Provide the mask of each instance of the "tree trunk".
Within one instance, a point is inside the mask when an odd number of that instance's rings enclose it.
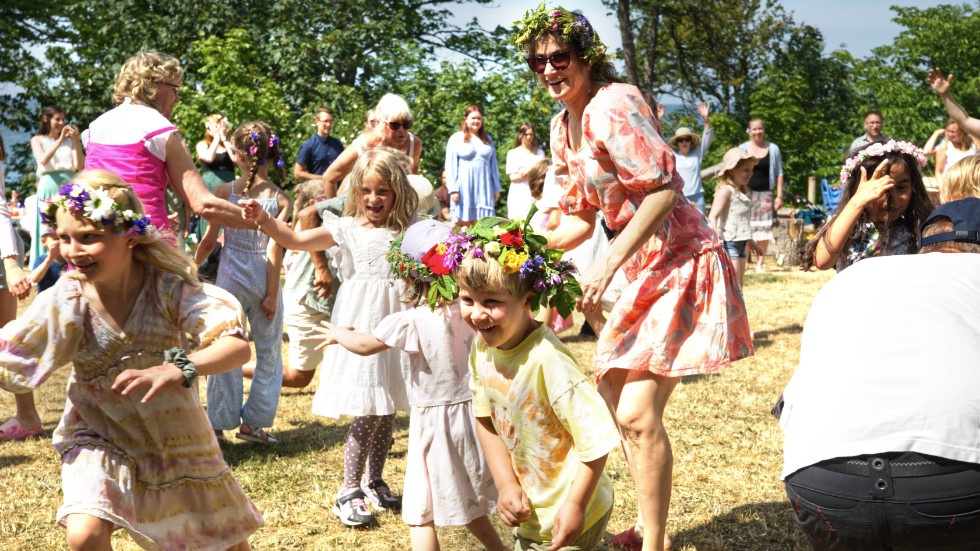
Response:
[[[637,71],[635,45],[633,38],[633,26],[630,17],[630,0],[618,0],[617,5],[617,14],[621,37],[624,62],[626,69],[626,78],[629,83],[642,89]]]

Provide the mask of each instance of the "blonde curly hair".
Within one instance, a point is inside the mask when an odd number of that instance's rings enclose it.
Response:
[[[151,51],[144,51],[128,59],[121,67],[116,77],[114,91],[112,98],[114,104],[119,105],[128,97],[137,102],[159,108],[157,101],[157,96],[159,84],[164,82],[179,85],[183,82],[184,72],[179,60],[170,56]]]

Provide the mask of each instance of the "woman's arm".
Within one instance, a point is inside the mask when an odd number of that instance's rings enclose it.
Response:
[[[945,167],[947,158],[947,150],[949,143],[948,141],[936,149],[935,155],[936,161],[935,169],[935,173],[937,177],[942,175],[945,171]]]
[[[419,174],[420,159],[423,149],[423,145],[421,139],[413,135],[413,138],[416,143],[414,150],[412,169],[412,174]]]
[[[644,198],[637,210],[607,251],[594,262],[585,277],[582,285],[583,295],[581,306],[583,313],[592,313],[601,307],[601,296],[617,271],[627,259],[638,251],[640,247],[650,239],[661,226],[678,202],[678,196],[671,186],[665,184],[655,189]]]
[[[343,180],[352,170],[359,156],[357,144],[356,141],[342,151],[335,161],[331,163],[327,170],[323,176],[323,185],[325,197],[329,199],[337,196],[338,187]]]
[[[937,152],[936,149],[935,144],[939,137],[945,134],[945,128],[939,128],[934,131],[926,143],[923,147],[922,152],[927,156],[935,156]]]
[[[964,130],[976,139],[980,140],[980,119],[970,117],[965,110],[955,99],[951,91],[952,74],[950,74],[944,79],[940,68],[934,68],[929,71],[927,78],[931,87],[940,97],[943,104],[951,118],[957,123],[960,128]]]
[[[214,136],[210,145],[205,140],[199,141],[196,145],[196,151],[199,161],[203,163],[213,163],[216,153],[221,141]]]
[[[210,223],[215,223],[225,226],[237,228],[247,228],[254,227],[243,220],[240,208],[228,201],[218,198],[208,190],[190,155],[188,148],[177,132],[172,132],[168,138],[166,145],[166,168],[171,182],[178,193],[190,206],[193,211],[204,218]]]
[[[595,209],[587,209],[569,214],[562,217],[560,226],[550,235],[548,247],[568,251],[572,250],[590,238],[595,231],[596,213]]]
[[[45,150],[40,138],[40,136],[33,136],[30,141],[33,154],[39,167],[46,165],[49,163],[55,154],[58,148],[63,142],[65,138],[65,131],[64,128],[62,132],[51,148]]]
[[[76,127],[72,126],[72,131],[69,135],[71,140],[72,148],[72,153],[73,169],[76,171],[83,170],[85,157],[81,142],[81,136]]]
[[[325,250],[337,244],[328,230],[322,227],[315,227],[296,232],[283,221],[271,216],[261,208],[255,200],[247,199],[241,201],[244,219],[256,225],[278,243],[287,249],[308,251]]]
[[[712,228],[720,236],[722,233],[721,228],[724,224],[727,217],[728,210],[732,196],[731,186],[724,185],[717,188],[708,218]]]

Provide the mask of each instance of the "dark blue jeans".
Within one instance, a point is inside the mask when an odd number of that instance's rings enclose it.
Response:
[[[980,469],[930,476],[899,478],[890,476],[890,468],[865,476],[840,473],[812,465],[786,477],[786,491],[795,512],[798,524],[807,536],[814,550],[850,551],[865,550],[914,551],[925,550],[980,550]]]

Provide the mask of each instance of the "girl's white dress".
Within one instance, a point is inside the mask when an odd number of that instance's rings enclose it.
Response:
[[[469,353],[473,332],[463,319],[458,302],[432,310],[426,304],[386,317],[373,332],[374,337],[390,346],[407,352],[411,363],[411,383],[412,403],[402,511],[403,520],[410,525],[421,525],[431,522],[438,526],[456,526],[465,525],[491,512],[496,496],[493,480],[479,444],[472,407],[472,393],[469,387]]]
[[[337,246],[331,250],[341,281],[330,322],[341,327],[353,327],[357,332],[370,333],[389,314],[406,310],[406,305],[400,301],[403,290],[402,282],[391,283],[386,255],[397,234],[386,228],[367,228],[355,223],[354,218],[340,217],[325,211],[323,225],[331,234]],[[409,364],[404,352],[394,349],[370,356],[358,356],[339,346],[329,346],[324,354],[319,386],[312,403],[312,412],[327,417],[377,415],[387,415],[409,410],[408,386]]]
[[[117,376],[126,369],[144,369],[164,363],[164,351],[175,346],[189,350],[210,345],[214,340],[229,335],[245,336],[245,322],[239,304],[230,294],[212,285],[191,286],[173,274],[146,267],[145,281],[121,333],[114,330],[88,303],[77,280],[64,276],[50,289],[38,295],[24,314],[5,326],[0,334],[0,388],[20,392],[37,387],[56,369],[71,362],[65,410],[52,440],[61,458],[64,501],[56,516],[62,525],[68,515],[78,513],[94,516],[125,529],[145,549],[188,549],[222,551],[245,539],[263,524],[261,516],[232,475],[199,400],[197,388],[166,387],[145,404],[139,403],[149,387],[144,386],[125,396],[110,389]]]

